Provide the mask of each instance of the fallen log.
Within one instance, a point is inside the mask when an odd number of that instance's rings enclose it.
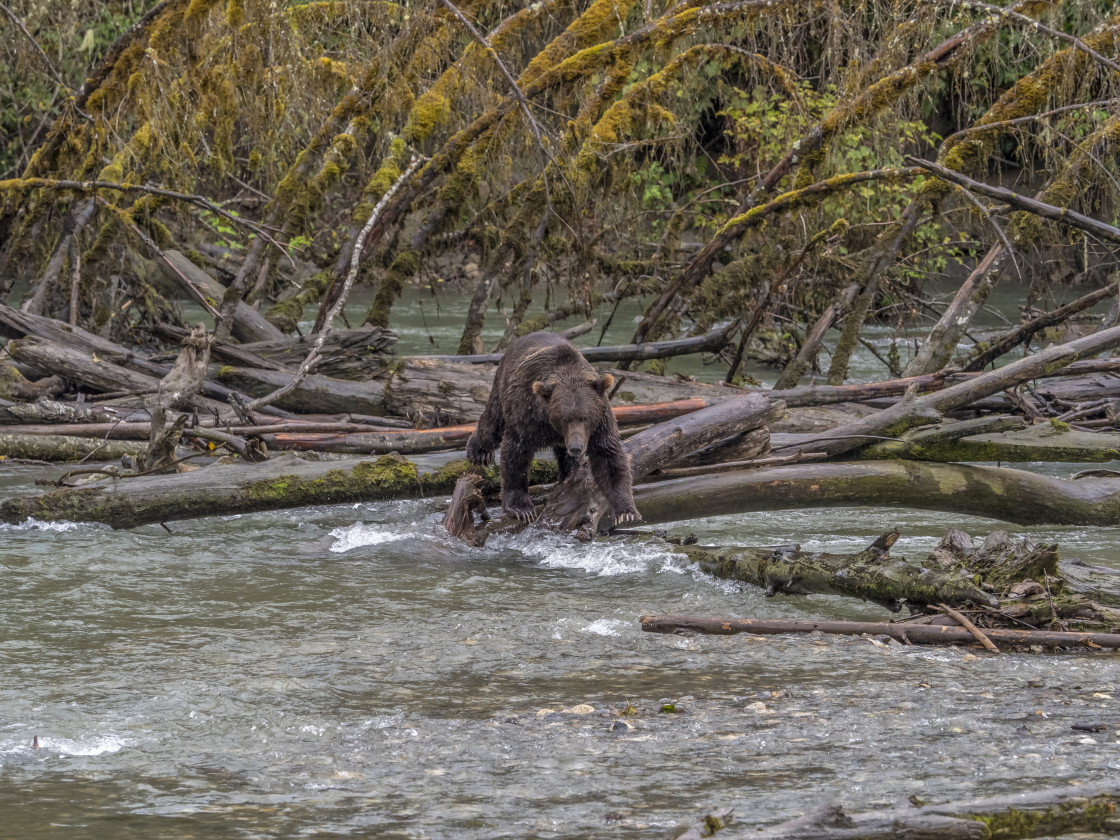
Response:
[[[207,516],[255,512],[303,506],[426,497],[450,494],[458,477],[472,468],[466,461],[457,461],[437,467],[424,466],[390,454],[374,460],[358,458],[308,462],[291,453],[257,464],[218,464],[184,474],[143,476],[122,479],[109,483],[8,499],[0,505],[0,520],[14,524],[33,517],[41,521],[81,521],[98,522],[121,528]],[[556,480],[556,464],[535,462],[532,479],[536,484]],[[490,492],[498,487],[497,469],[487,470],[483,491]]]
[[[125,456],[135,457],[143,454],[148,448],[147,436],[130,440],[108,440],[91,437],[78,437],[62,435],[46,436],[11,433],[3,430],[0,434],[0,458],[7,460],[31,460],[57,462],[92,460],[101,461],[116,461]]]
[[[646,524],[657,524],[753,511],[830,507],[884,506],[934,510],[987,517],[1023,525],[1120,525],[1120,477],[1087,478],[1075,482],[1008,468],[909,461],[874,461],[870,462],[813,463],[724,472],[708,476],[692,476],[636,486],[634,498]]]
[[[1021,417],[997,416],[946,424],[935,428],[908,431],[895,440],[875,442],[859,451],[860,459],[898,459],[949,462],[1101,462],[1120,459],[1120,433],[1088,432],[1070,428],[1067,424],[1044,422],[1030,427]]]
[[[822,620],[782,620],[739,618],[713,618],[671,615],[647,615],[640,618],[642,630],[647,632],[728,635],[743,633],[762,635],[821,632],[827,634],[888,636],[901,642],[913,644],[977,644],[976,639],[968,629],[955,625],[938,625],[903,622],[873,622]],[[992,640],[1001,644],[1023,646],[1040,645],[1060,647],[1120,648],[1120,633],[1105,633],[994,629],[985,629],[984,633]]]
[[[726,830],[718,835],[723,840],[881,840],[990,840],[1023,840],[1042,837],[1062,837],[1082,833],[1103,832],[1103,836],[1115,837],[1120,826],[1116,814],[1120,804],[1120,784],[1109,781],[1071,785],[1040,791],[958,801],[917,807],[909,803],[883,810],[848,815],[838,804],[832,803],[814,809],[805,815],[773,827],[743,832]]]
[[[1112,327],[1089,336],[1043,350],[1033,355],[930,394],[906,398],[876,415],[861,419],[787,447],[774,448],[774,455],[816,452],[824,453],[832,457],[851,452],[869,444],[874,437],[896,437],[910,428],[939,421],[946,412],[968,406],[980,399],[1005,390],[1049,372],[1065,367],[1083,357],[1091,357],[1120,344],[1120,327]]]
[[[1120,625],[1120,613],[1078,594],[1061,570],[1057,545],[1037,544],[1029,538],[1014,541],[1003,531],[994,531],[978,547],[967,534],[952,528],[929,556],[917,564],[889,555],[899,533],[895,530],[885,533],[867,548],[853,554],[803,553],[797,545],[769,548],[680,545],[677,549],[710,575],[765,588],[768,597],[780,594],[837,594],[877,603],[896,612],[905,604],[913,609],[935,607],[953,615],[967,629],[971,620],[949,607],[979,606],[976,620],[986,627],[1028,626],[1085,632],[1111,632]]]
[[[221,303],[226,291],[225,287],[176,249],[169,249],[162,252],[166,263],[165,270],[168,277],[186,291],[195,300],[211,308]],[[284,334],[257,311],[240,301],[233,316],[233,335],[240,341],[246,342],[280,340],[285,338]]]
[[[362,381],[384,377],[392,366],[398,363],[398,358],[389,350],[397,340],[397,336],[389,330],[373,325],[344,330],[332,330],[325,339],[314,367],[316,373],[338,379]],[[318,332],[307,335],[275,341],[247,343],[240,346],[240,351],[265,358],[293,370],[298,368],[316,343]]]
[[[110,426],[123,422],[136,420],[149,421],[150,417],[146,409],[131,408],[90,403],[78,403],[53,400],[40,400],[36,402],[0,406],[0,424],[7,426],[22,424],[82,424],[109,422]]]
[[[751,584],[765,589],[767,596],[779,594],[839,594],[879,604],[896,613],[904,603],[920,606],[945,602],[952,605],[979,604],[995,604],[993,597],[975,585],[972,578],[962,576],[959,569],[940,570],[924,568],[890,556],[890,548],[898,538],[898,531],[891,531],[884,534],[862,551],[844,555],[802,551],[796,545],[773,548],[678,546],[674,550],[683,554],[712,576]]]
[[[621,345],[576,348],[590,362],[629,362],[668,358],[691,354],[720,351],[727,343],[728,339],[726,328],[714,329],[701,336],[655,342]],[[422,355],[406,357],[408,361],[434,361],[473,364],[497,364],[505,354],[501,352],[483,354],[461,355]]]

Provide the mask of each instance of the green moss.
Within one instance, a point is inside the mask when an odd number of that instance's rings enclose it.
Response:
[[[331,274],[327,272],[317,272],[307,279],[298,294],[279,301],[269,309],[265,317],[271,323],[285,333],[293,333],[296,329],[306,306],[320,299],[332,282]]]
[[[419,270],[421,263],[421,254],[414,250],[403,250],[397,254],[381,281],[373,302],[364,320],[366,324],[387,328],[391,307],[402,291],[406,282]]]

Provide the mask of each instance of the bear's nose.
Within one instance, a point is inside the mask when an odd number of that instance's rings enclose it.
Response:
[[[584,445],[577,443],[573,443],[568,445],[567,449],[569,454],[574,457],[579,457],[584,451]]]

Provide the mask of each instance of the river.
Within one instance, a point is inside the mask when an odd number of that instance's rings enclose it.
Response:
[[[247,838],[355,836],[396,838],[665,837],[716,807],[734,807],[739,825],[770,825],[832,799],[856,809],[883,807],[911,794],[933,802],[1099,780],[1120,770],[1117,712],[1120,659],[1109,653],[991,655],[966,649],[912,647],[847,637],[681,637],[641,633],[637,618],[647,613],[786,618],[886,619],[890,614],[875,606],[829,596],[771,597],[704,576],[674,554],[615,541],[585,545],[557,536],[524,535],[480,549],[464,548],[441,533],[442,500],[314,508],[148,526],[120,532],[89,524],[4,526],[0,561],[0,838]],[[835,552],[859,548],[893,526],[903,533],[892,554],[919,559],[954,525],[978,537],[1004,525],[988,520],[883,507],[750,514],[678,524],[709,542],[801,546]],[[1120,568],[1120,528],[1013,528],[1062,546],[1062,556]],[[34,481],[63,467],[0,465],[0,495],[35,492]],[[1033,467],[1068,476],[1077,465]],[[1091,722],[1107,725],[1102,733],[1071,729]]]

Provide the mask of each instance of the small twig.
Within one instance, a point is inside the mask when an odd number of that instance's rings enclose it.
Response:
[[[58,86],[69,93],[73,99],[74,91],[66,82],[59,71],[49,57],[28,30],[21,19],[10,9],[4,3],[0,3],[0,12],[6,15],[32,46],[39,60],[46,68]],[[94,122],[93,118],[78,106],[76,102],[71,101],[71,105],[77,113],[90,123]]]
[[[1018,277],[1022,281],[1022,274],[1015,256],[1015,252],[1004,232],[995,221],[988,210],[967,188],[957,184],[958,188],[990,225],[1006,250],[1012,262]]]
[[[960,612],[942,603],[938,604],[938,608],[971,633],[981,645],[991,652],[997,654],[1001,653],[998,648],[973,622]]]
[[[937,0],[943,5],[961,6],[985,12],[1001,18],[1014,20],[1038,31],[1043,32],[1052,37],[1070,44],[1074,49],[1085,53],[1099,63],[1115,71],[1120,73],[1120,64],[1095,51],[1077,37],[1045,25],[1033,18],[1010,9],[973,0]]]

